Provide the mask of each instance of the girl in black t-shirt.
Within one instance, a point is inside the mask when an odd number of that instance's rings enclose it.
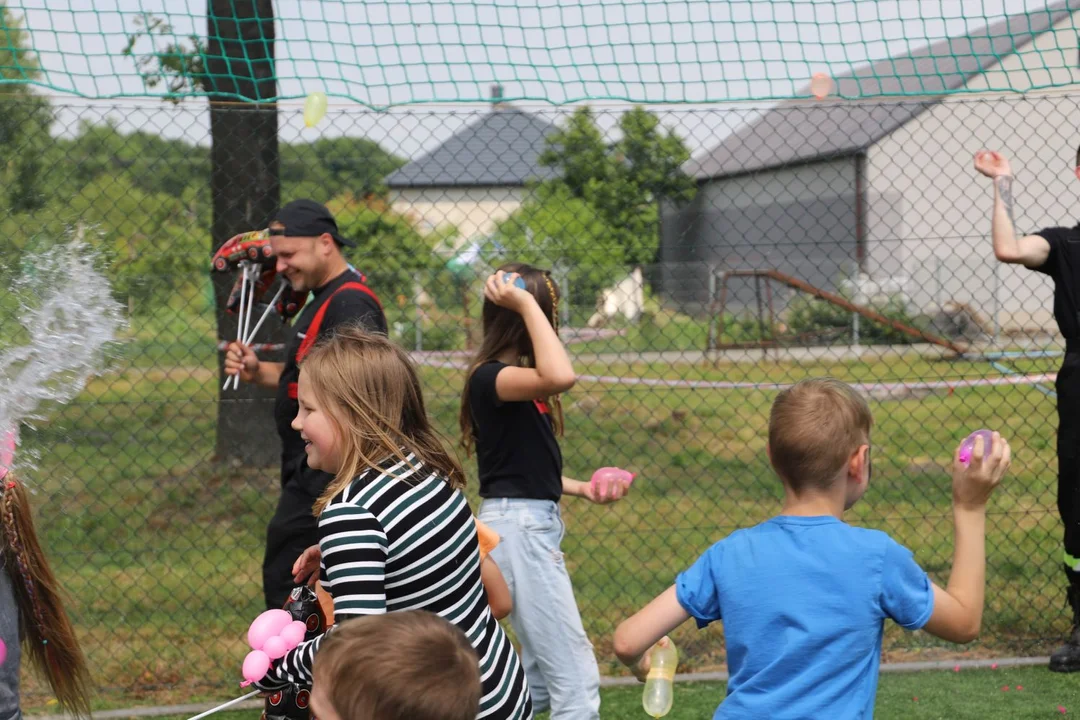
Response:
[[[501,542],[491,553],[505,577],[514,602],[509,619],[521,644],[521,654],[536,712],[550,708],[552,720],[591,720],[599,717],[599,670],[579,615],[560,545],[565,530],[558,506],[563,494],[582,496],[596,503],[609,503],[626,495],[627,487],[619,484],[602,494],[587,483],[563,477],[561,452],[556,437],[562,433],[563,421],[558,395],[576,382],[572,365],[557,333],[558,288],[547,273],[524,264],[504,265],[486,280],[482,344],[468,371],[459,421],[467,454],[476,449],[482,502],[478,518],[500,534]]]

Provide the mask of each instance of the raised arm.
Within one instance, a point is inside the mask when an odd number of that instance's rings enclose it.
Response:
[[[512,281],[518,276],[514,273],[508,274],[500,271],[489,277],[485,284],[485,297],[492,302],[520,314],[525,324],[533,349],[535,368],[505,367],[496,377],[496,392],[499,400],[505,402],[520,402],[558,394],[569,390],[575,383],[575,374],[569,357],[552,324],[531,293],[515,286]]]
[[[1013,185],[1014,179],[1008,159],[1000,153],[982,150],[975,154],[975,169],[992,180],[994,189],[994,204],[992,214],[992,238],[995,257],[1001,262],[1024,265],[1030,268],[1037,268],[1044,264],[1049,256],[1050,246],[1046,239],[1038,235],[1026,235],[1018,238],[1015,230]]]

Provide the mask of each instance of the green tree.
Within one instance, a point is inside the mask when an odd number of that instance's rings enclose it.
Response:
[[[403,165],[405,160],[384,150],[377,142],[364,138],[340,137],[318,139],[311,143],[285,145],[281,146],[281,174],[283,195],[288,198],[309,197],[324,203],[340,195],[363,197],[370,194],[385,195],[384,177]]]
[[[380,200],[372,198],[364,200],[346,196],[331,202],[329,206],[335,215],[342,233],[357,244],[355,248],[346,248],[346,254],[357,268],[371,277],[378,286],[387,290],[411,288],[416,271],[420,271],[425,282],[429,273],[442,265],[433,248],[436,237],[420,234],[408,219],[385,206]]]
[[[680,169],[691,155],[682,140],[670,130],[665,131],[656,116],[639,107],[633,108],[622,115],[618,123],[619,139],[609,145],[596,124],[591,108],[585,106],[574,112],[563,129],[548,136],[547,146],[538,159],[542,165],[559,169],[559,176],[545,183],[566,185],[572,195],[591,204],[611,229],[610,240],[620,249],[625,262],[632,264],[653,263],[659,244],[659,205],[664,200],[680,206],[692,199],[696,190],[695,182]]]
[[[598,290],[616,281],[628,266],[653,263],[659,246],[659,208],[663,200],[680,206],[694,198],[696,183],[680,169],[691,155],[681,139],[673,132],[662,127],[656,116],[637,106],[623,114],[618,121],[618,139],[609,144],[598,127],[592,110],[586,106],[574,111],[563,128],[549,135],[539,164],[559,170],[556,178],[539,183],[532,198],[498,228],[498,240],[509,257],[534,259],[550,266],[562,263],[571,278],[571,300],[576,304],[592,304]]]
[[[40,77],[38,63],[29,47],[27,34],[21,28],[21,22],[8,10],[5,2],[0,1],[0,78],[17,82],[0,84],[0,185],[4,190],[2,201],[9,210],[17,212],[31,211],[43,206],[48,200],[42,182],[44,164],[41,160],[42,154],[49,145],[49,128],[53,119],[52,112],[45,98],[31,93],[27,83]]]
[[[591,304],[598,290],[611,282],[611,272],[626,265],[626,256],[615,235],[594,206],[580,197],[575,197],[568,185],[553,183],[541,185],[537,190],[535,196],[518,211],[498,225],[494,238],[498,244],[487,247],[485,261],[497,266],[502,259],[512,259],[545,268],[560,266],[567,269],[571,304]]]

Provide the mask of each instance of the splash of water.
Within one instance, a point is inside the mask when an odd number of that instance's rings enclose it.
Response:
[[[97,257],[85,243],[76,239],[41,252],[24,256],[20,277],[11,286],[12,295],[20,300],[19,322],[28,341],[12,341],[9,332],[0,342],[6,348],[0,352],[0,478],[12,467],[19,424],[43,419],[44,409],[53,403],[66,404],[80,393],[88,381],[104,364],[106,346],[114,341],[124,321],[122,308],[112,297],[108,280],[97,268]]]

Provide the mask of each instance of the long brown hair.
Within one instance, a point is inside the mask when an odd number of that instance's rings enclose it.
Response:
[[[428,418],[417,373],[408,355],[384,335],[369,332],[359,327],[347,326],[338,329],[327,339],[318,343],[301,363],[301,371],[344,445],[341,449],[342,464],[337,474],[314,505],[314,512],[319,515],[332,498],[361,473],[391,456],[408,463],[406,453],[412,453],[430,470],[438,473],[455,489],[465,488],[465,474],[456,458],[447,451]]]
[[[2,549],[3,568],[10,577],[19,614],[19,625],[23,646],[33,665],[48,682],[60,705],[76,716],[90,718],[89,696],[90,678],[86,662],[73,627],[64,608],[60,589],[37,538],[25,487],[10,473],[0,476],[0,524],[3,538]]]
[[[482,311],[483,336],[480,347],[470,363],[462,396],[459,417],[459,426],[462,438],[461,443],[468,457],[476,441],[470,399],[470,386],[473,375],[480,366],[498,358],[511,349],[516,350],[521,367],[535,367],[535,357],[530,336],[523,318],[515,311],[499,306],[485,298]],[[559,288],[548,272],[523,263],[507,263],[497,269],[506,273],[517,273],[524,281],[527,289],[534,297],[554,329],[558,333],[558,304],[560,297]],[[558,396],[542,398],[552,409],[555,435],[563,435],[563,414]]]

